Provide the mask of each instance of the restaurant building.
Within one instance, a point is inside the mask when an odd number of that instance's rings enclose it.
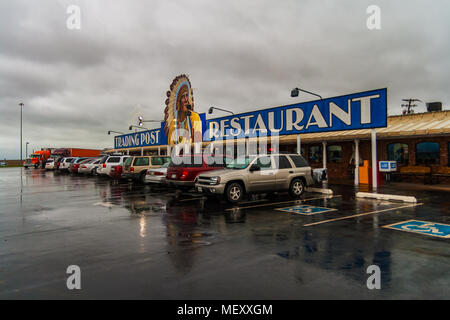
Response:
[[[389,116],[387,120],[387,127],[375,129],[377,138],[377,160],[392,160],[397,162],[399,168],[406,166],[429,166],[435,169],[441,167],[449,167],[450,137],[450,111],[439,111],[416,114]],[[350,130],[286,135],[278,137],[279,151],[297,153],[299,145],[302,154],[309,162],[313,168],[327,168],[330,181],[354,180],[355,174],[355,149],[359,150],[359,166],[363,165],[364,160],[371,162],[371,129],[362,129],[360,130]],[[112,149],[107,152],[124,152],[131,155],[170,154],[171,148],[166,145],[161,145],[124,149]],[[250,141],[261,143],[262,138],[234,139],[235,153],[239,145]],[[222,141],[215,142],[203,142],[203,148],[214,148],[221,151]],[[267,139],[267,148],[277,148],[271,145],[269,136]]]

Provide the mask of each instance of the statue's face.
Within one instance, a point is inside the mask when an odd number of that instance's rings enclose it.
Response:
[[[186,92],[182,94],[180,102],[181,104],[181,109],[183,112],[187,112],[188,111],[187,106],[188,104],[189,106],[189,97],[188,92]]]

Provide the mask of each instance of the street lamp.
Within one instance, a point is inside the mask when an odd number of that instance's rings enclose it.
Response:
[[[291,90],[291,97],[298,97],[299,93],[299,91],[300,91],[311,94],[317,96],[321,99],[323,98],[319,95],[309,91],[298,88],[295,88]]]
[[[111,132],[122,134],[126,134],[124,133],[112,130],[108,130],[108,134],[109,136]]]
[[[130,125],[129,128],[129,130],[132,130],[133,127],[145,130],[150,130],[141,126]]]
[[[216,107],[210,107],[208,111],[208,114],[212,114],[214,109],[220,110],[226,112],[230,113],[234,115],[235,114],[231,111],[223,109]]]
[[[144,120],[142,116],[138,116],[139,127],[140,125],[141,127],[144,122],[157,122],[159,123],[163,121],[164,120]]]
[[[26,158],[28,158],[28,154],[27,149],[29,142],[26,142]]]
[[[22,138],[22,115],[23,105],[25,105],[21,102],[20,104],[19,102],[19,105],[21,108],[20,126],[20,157],[21,163],[23,159],[22,158],[22,143],[23,145]]]

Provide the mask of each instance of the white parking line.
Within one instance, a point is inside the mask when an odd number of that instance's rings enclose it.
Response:
[[[336,195],[334,196],[328,196],[311,198],[295,200],[281,202],[273,203],[269,203],[257,205],[243,207],[239,207],[229,208],[225,210],[228,211],[234,211],[242,209],[246,209],[259,207],[268,206],[272,206],[281,204],[292,203],[299,204],[306,201],[316,200],[323,199],[329,199],[339,197],[341,197],[341,195]]]
[[[305,227],[311,226],[332,222],[348,219],[349,219],[362,216],[370,215],[378,213],[390,211],[399,209],[415,207],[416,206],[423,205],[423,203],[418,203],[416,204],[408,205],[391,208],[380,210],[364,213],[349,216],[332,219],[330,219],[318,222],[302,225]]]

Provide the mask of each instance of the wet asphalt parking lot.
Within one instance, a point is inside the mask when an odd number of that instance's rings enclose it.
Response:
[[[388,190],[401,194],[416,196],[420,205],[414,205],[390,201],[356,200],[353,186],[331,186],[334,192],[332,197],[315,193],[305,193],[297,204],[285,194],[280,194],[274,199],[255,197],[235,207],[217,199],[206,199],[196,193],[187,193],[95,177],[64,174],[33,169],[1,168],[0,173],[0,299],[325,299],[450,299],[450,239],[383,228],[387,225],[412,219],[450,224],[450,193],[431,191]],[[312,215],[303,215],[277,210],[295,205],[309,205],[333,210]],[[78,265],[81,270],[81,290],[67,290],[68,265]],[[366,284],[369,265],[378,265],[381,271],[381,290],[369,290]]]

